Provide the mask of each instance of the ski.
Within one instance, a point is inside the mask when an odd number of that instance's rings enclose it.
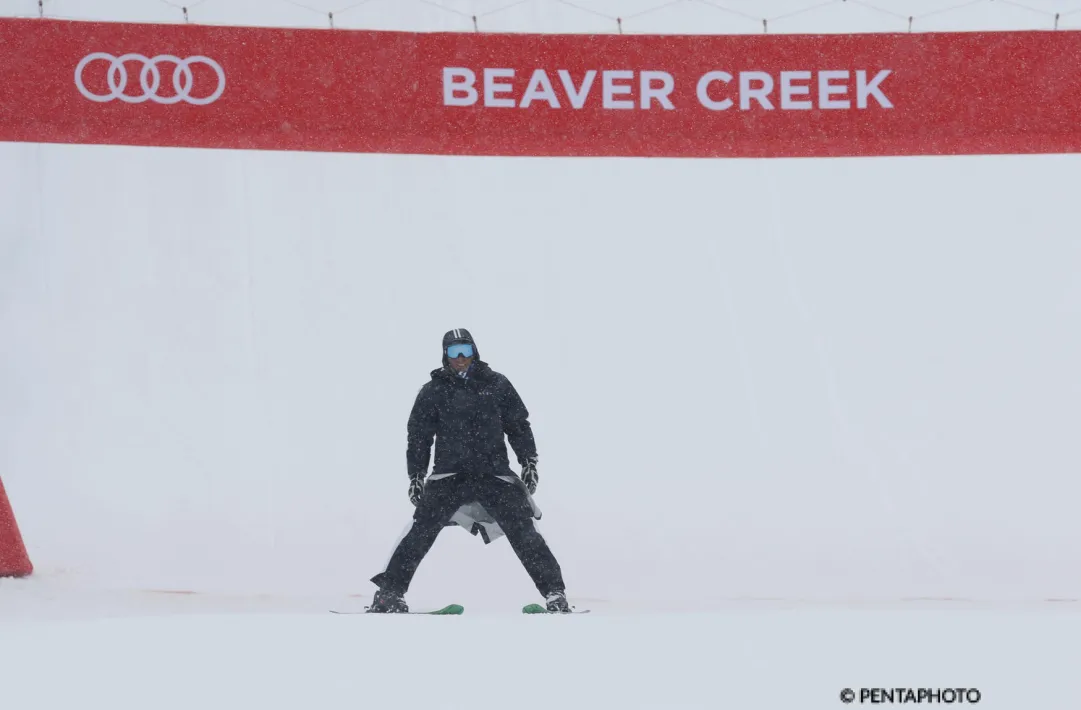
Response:
[[[573,609],[567,612],[550,612],[543,606],[539,604],[531,603],[522,608],[522,614],[549,614],[553,615],[576,614],[582,614],[589,613],[590,609],[582,610]]]
[[[418,611],[400,612],[396,612],[397,614],[416,615],[462,615],[464,612],[464,606],[456,604],[451,604],[439,609]],[[352,611],[330,610],[330,613],[341,615],[351,615],[368,614],[372,613],[366,608],[362,611]],[[386,615],[393,615],[396,613],[383,614]]]

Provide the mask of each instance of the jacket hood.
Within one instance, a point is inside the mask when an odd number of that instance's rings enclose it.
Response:
[[[454,329],[444,334],[442,342],[442,364],[444,368],[449,367],[449,360],[446,354],[446,350],[451,344],[460,343],[468,343],[473,345],[474,353],[474,363],[480,361],[479,350],[475,341],[470,333],[467,329]]]

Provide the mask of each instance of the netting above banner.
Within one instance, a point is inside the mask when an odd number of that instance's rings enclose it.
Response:
[[[285,27],[435,31],[542,33],[704,34],[927,32],[1081,29],[1081,0],[333,0],[4,0],[0,2],[0,16],[34,17],[122,22],[164,22]]]

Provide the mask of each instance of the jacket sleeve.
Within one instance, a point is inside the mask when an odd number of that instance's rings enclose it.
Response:
[[[426,477],[431,455],[431,448],[436,431],[438,413],[435,407],[435,397],[429,382],[421,388],[416,398],[407,423],[407,471],[410,478]]]
[[[503,382],[501,402],[501,417],[504,431],[520,465],[528,459],[537,457],[537,450],[533,432],[528,418],[529,413],[523,401],[509,380],[504,377]]]

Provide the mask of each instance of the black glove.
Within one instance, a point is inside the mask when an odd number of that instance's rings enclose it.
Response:
[[[535,493],[538,484],[539,478],[537,470],[537,456],[530,456],[522,465],[521,477],[531,495]]]
[[[415,506],[418,505],[424,490],[424,483],[425,483],[423,475],[411,476],[408,493],[410,502]]]

